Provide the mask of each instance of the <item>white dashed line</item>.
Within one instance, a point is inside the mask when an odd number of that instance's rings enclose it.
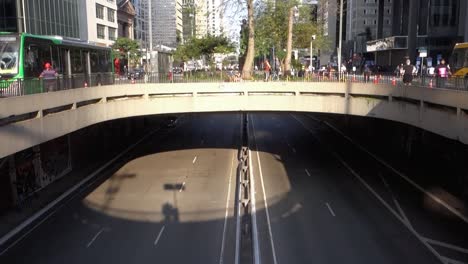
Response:
[[[97,238],[104,230],[104,228],[102,228],[92,239],[87,245],[87,248],[89,248]]]
[[[182,192],[184,189],[186,183],[184,182],[183,182],[180,189],[179,188],[179,192]]]
[[[305,169],[306,174],[310,177],[311,175],[307,169]]]
[[[156,246],[161,237],[163,232],[165,228],[165,226],[163,226],[160,231],[155,241],[154,242],[154,246]]]
[[[331,215],[335,217],[336,216],[333,210],[329,204],[330,203],[326,203],[326,205],[328,208],[331,214]]]
[[[196,162],[197,158],[197,156],[195,156],[192,162],[194,164]]]

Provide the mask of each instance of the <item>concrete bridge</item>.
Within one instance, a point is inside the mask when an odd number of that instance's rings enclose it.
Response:
[[[468,144],[468,93],[451,90],[430,89],[419,87],[405,87],[356,83],[248,82],[250,83],[202,83],[168,84],[140,84],[118,85],[86,88],[0,99],[0,158],[67,134],[93,124],[110,120],[136,116],[177,113],[261,111],[314,112],[364,116],[385,119],[404,123]]]

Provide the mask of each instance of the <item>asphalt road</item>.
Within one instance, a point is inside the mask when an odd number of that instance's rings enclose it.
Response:
[[[319,263],[457,263],[468,263],[467,219],[461,214],[457,216],[458,209],[445,206],[402,176],[391,170],[311,116],[300,114],[249,113],[249,132],[251,173],[255,194],[255,231],[252,235],[258,238],[258,250],[254,252],[262,264]],[[78,195],[0,257],[1,263],[234,263],[236,224],[234,213],[237,152],[240,136],[240,114],[209,114],[203,115],[187,115],[179,120],[175,127],[162,130],[133,150],[100,180]]]
[[[426,196],[407,182],[344,140],[330,129],[305,115],[289,114],[251,114],[249,125],[250,129],[251,155],[256,196],[257,221],[259,242],[259,257],[262,263],[451,263],[467,263],[468,259],[467,223]]]
[[[234,205],[237,158],[237,154],[240,138],[240,115],[213,114],[209,116],[185,115],[174,128],[167,128],[155,134],[126,156],[126,160],[115,165],[116,171],[110,173],[110,177],[91,186],[87,192],[77,196],[0,257],[0,263],[157,263],[234,263],[235,235]]]

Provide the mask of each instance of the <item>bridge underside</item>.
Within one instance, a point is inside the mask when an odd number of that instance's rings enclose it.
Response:
[[[414,87],[409,88],[386,86],[374,86],[370,84],[330,83],[250,83],[222,84],[182,84],[114,86],[85,89],[80,89],[12,98],[0,99],[0,145],[0,158],[53,139],[94,124],[116,119],[138,116],[177,113],[230,112],[249,111],[302,112],[312,112],[373,117],[405,123],[468,144],[468,120],[466,114],[468,107],[467,95],[453,91],[431,90]]]

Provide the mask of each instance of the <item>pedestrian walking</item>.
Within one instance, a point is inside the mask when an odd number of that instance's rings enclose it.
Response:
[[[405,86],[410,86],[412,83],[413,77],[416,72],[417,74],[417,70],[415,66],[410,63],[412,62],[408,59],[407,58],[406,63],[403,67],[403,82]]]
[[[263,66],[265,77],[264,81],[268,81],[270,76],[271,70],[271,66],[267,58],[266,60],[265,58]]]
[[[436,84],[438,88],[444,88],[447,80],[448,78],[450,74],[451,76],[450,67],[446,64],[444,59],[442,59],[440,64],[435,68],[436,80]]]
[[[366,64],[364,66],[364,78],[365,82],[369,82],[370,80],[371,71],[369,66],[370,65]]]
[[[58,75],[56,71],[52,68],[50,63],[45,63],[45,68],[40,75],[39,78],[43,79],[43,82],[45,90],[49,92],[55,91],[57,86],[57,81],[56,79]]]

